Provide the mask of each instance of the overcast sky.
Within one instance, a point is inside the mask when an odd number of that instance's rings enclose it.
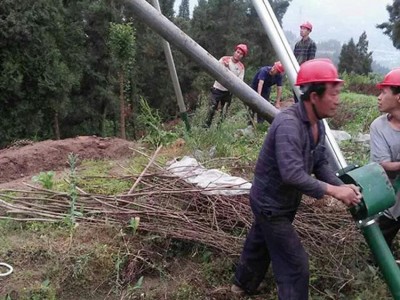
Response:
[[[393,3],[393,0],[292,0],[288,9],[283,19],[283,29],[291,31],[295,34],[299,36],[299,25],[305,21],[310,21],[314,27],[311,37],[317,42],[332,39],[336,39],[343,43],[347,43],[352,38],[357,42],[359,37],[363,31],[366,31],[369,43],[369,50],[374,52],[374,59],[387,65],[394,64],[400,64],[400,51],[394,48],[390,39],[384,34],[382,30],[376,28],[376,25],[388,21],[389,17],[386,6]],[[197,4],[197,0],[190,0],[190,10]],[[176,12],[178,12],[181,1],[176,0],[175,5]]]
[[[369,40],[371,37],[371,47],[375,47],[385,41],[390,45],[390,39],[383,34],[382,30],[375,28],[376,24],[379,24],[389,20],[389,15],[386,9],[386,5],[394,2],[387,0],[293,0],[290,5],[283,19],[283,26],[284,30],[289,30],[298,34],[299,30],[299,24],[307,20],[315,26],[312,35],[316,40],[325,40],[331,37],[346,43],[352,36],[356,41],[365,29]],[[374,44],[377,39],[379,43]]]

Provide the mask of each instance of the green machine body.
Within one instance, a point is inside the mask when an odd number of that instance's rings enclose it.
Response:
[[[384,169],[378,163],[370,163],[362,167],[358,167],[354,166],[351,170],[347,170],[340,175],[339,176],[342,181],[347,184],[354,184],[360,187],[363,196],[362,201],[358,205],[351,208],[350,211],[353,216],[356,220],[363,220],[374,216],[392,206],[395,204],[395,191]]]

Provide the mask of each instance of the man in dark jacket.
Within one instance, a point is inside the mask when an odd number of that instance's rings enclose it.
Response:
[[[314,59],[316,54],[317,48],[316,44],[309,36],[312,31],[313,27],[311,23],[307,21],[307,22],[304,23],[300,25],[300,32],[301,40],[298,41],[295,45],[294,50],[294,54],[299,64],[300,65],[306,61],[313,59]],[[294,102],[298,102],[297,96],[296,96],[294,92]]]
[[[329,59],[314,59],[301,64],[296,83],[302,91],[302,101],[277,114],[269,130],[256,164],[253,183],[250,193],[250,203],[254,216],[254,220],[244,245],[231,290],[237,294],[253,294],[263,279],[271,262],[280,300],[308,300],[309,269],[308,256],[292,223],[300,203],[303,194],[316,198],[321,198],[325,195],[331,196],[349,206],[359,203],[361,198],[360,190],[354,185],[346,185],[338,179],[328,163],[325,148],[325,132],[322,119],[334,116],[339,103],[339,95],[343,81],[338,78],[337,70]]]
[[[283,78],[282,73],[284,72],[284,68],[281,62],[277,61],[271,66],[265,66],[260,68],[255,75],[253,79],[250,87],[254,90],[270,103],[270,95],[272,86],[276,85],[276,92],[275,107],[279,109],[281,107],[282,85]],[[257,115],[257,122],[263,122],[263,118]],[[253,110],[250,110],[250,115],[253,120],[255,113]]]
[[[309,36],[313,28],[312,24],[310,22],[306,22],[300,25],[300,32],[301,40],[300,40],[295,44],[294,53],[295,56],[299,64],[300,65],[306,61],[310,60],[315,58],[316,52],[317,49],[316,44]]]

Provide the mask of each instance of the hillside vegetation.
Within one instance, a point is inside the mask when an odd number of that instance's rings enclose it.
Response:
[[[4,207],[0,209],[0,233],[1,238],[0,259],[14,266],[14,274],[1,279],[0,300],[22,299],[26,300],[53,299],[232,299],[229,288],[236,261],[251,218],[249,208],[237,211],[238,207],[247,207],[247,197],[225,198],[209,196],[205,198],[178,180],[169,180],[159,174],[168,161],[187,155],[194,156],[207,168],[215,168],[251,181],[254,164],[269,124],[258,124],[251,134],[244,134],[247,123],[247,111],[241,101],[235,100],[226,121],[218,128],[215,124],[207,131],[201,128],[207,107],[205,96],[203,103],[191,118],[192,130],[189,134],[180,122],[169,132],[154,111],[149,111],[145,118],[153,120],[154,124],[141,141],[131,146],[132,154],[123,159],[84,159],[71,155],[64,158],[70,165],[63,171],[44,170],[28,182],[30,186],[2,189],[0,198],[10,204],[21,205],[20,211],[6,213]],[[348,212],[332,199],[317,201],[306,197],[295,223],[310,254],[311,276],[311,299],[389,299],[389,292],[377,269],[371,262],[368,249]],[[352,134],[367,133],[370,122],[377,116],[376,97],[344,91],[341,107],[336,117],[329,121],[333,129],[345,130]],[[197,205],[197,215],[208,217],[208,211],[218,213],[209,224],[207,220],[192,225],[173,221],[176,216],[188,214],[192,204],[199,200],[208,204],[202,208]],[[348,163],[356,162],[363,164],[368,161],[368,147],[349,141],[341,146]],[[265,287],[256,295],[247,299],[275,299],[276,292],[271,270],[265,280]],[[220,205],[230,201],[235,204],[238,220],[233,220],[235,225],[228,225],[231,217],[225,214],[218,215]],[[127,193],[135,185],[134,202],[123,201],[120,195]],[[108,204],[110,211],[117,206],[122,211],[117,214],[107,213],[105,207],[94,203],[93,199]],[[135,208],[137,213],[122,216],[123,211]],[[164,145],[152,162],[152,157],[160,144]],[[223,246],[228,237],[232,239],[230,248]],[[203,238],[206,230],[216,235]],[[166,224],[163,230],[151,224]],[[29,221],[38,211],[44,214]],[[175,200],[165,196],[168,189]],[[175,206],[175,213],[164,211]],[[21,207],[31,207],[31,211],[24,211]],[[189,225],[198,230],[188,231]],[[211,228],[217,223],[220,229]]]

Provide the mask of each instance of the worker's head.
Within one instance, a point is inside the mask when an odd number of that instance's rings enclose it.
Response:
[[[300,35],[301,37],[305,37],[309,35],[312,30],[313,27],[311,23],[307,21],[307,22],[304,23],[300,25]]]
[[[239,44],[237,45],[236,45],[233,57],[235,61],[236,60],[239,61],[248,54],[248,48],[246,44]]]
[[[334,115],[339,104],[339,96],[342,86],[343,80],[339,79],[337,70],[333,63],[328,59],[314,59],[305,62],[300,66],[295,85],[299,86],[302,94],[301,99],[307,106],[311,106],[316,117],[319,119],[335,116]]]
[[[270,73],[272,74],[270,75],[281,74],[285,71],[284,67],[280,61],[276,61],[278,62],[275,62],[271,69]]]
[[[396,68],[391,71],[384,77],[383,81],[376,85],[381,91],[378,97],[378,108],[380,112],[385,112],[390,113],[396,110],[400,110],[400,68]]]

